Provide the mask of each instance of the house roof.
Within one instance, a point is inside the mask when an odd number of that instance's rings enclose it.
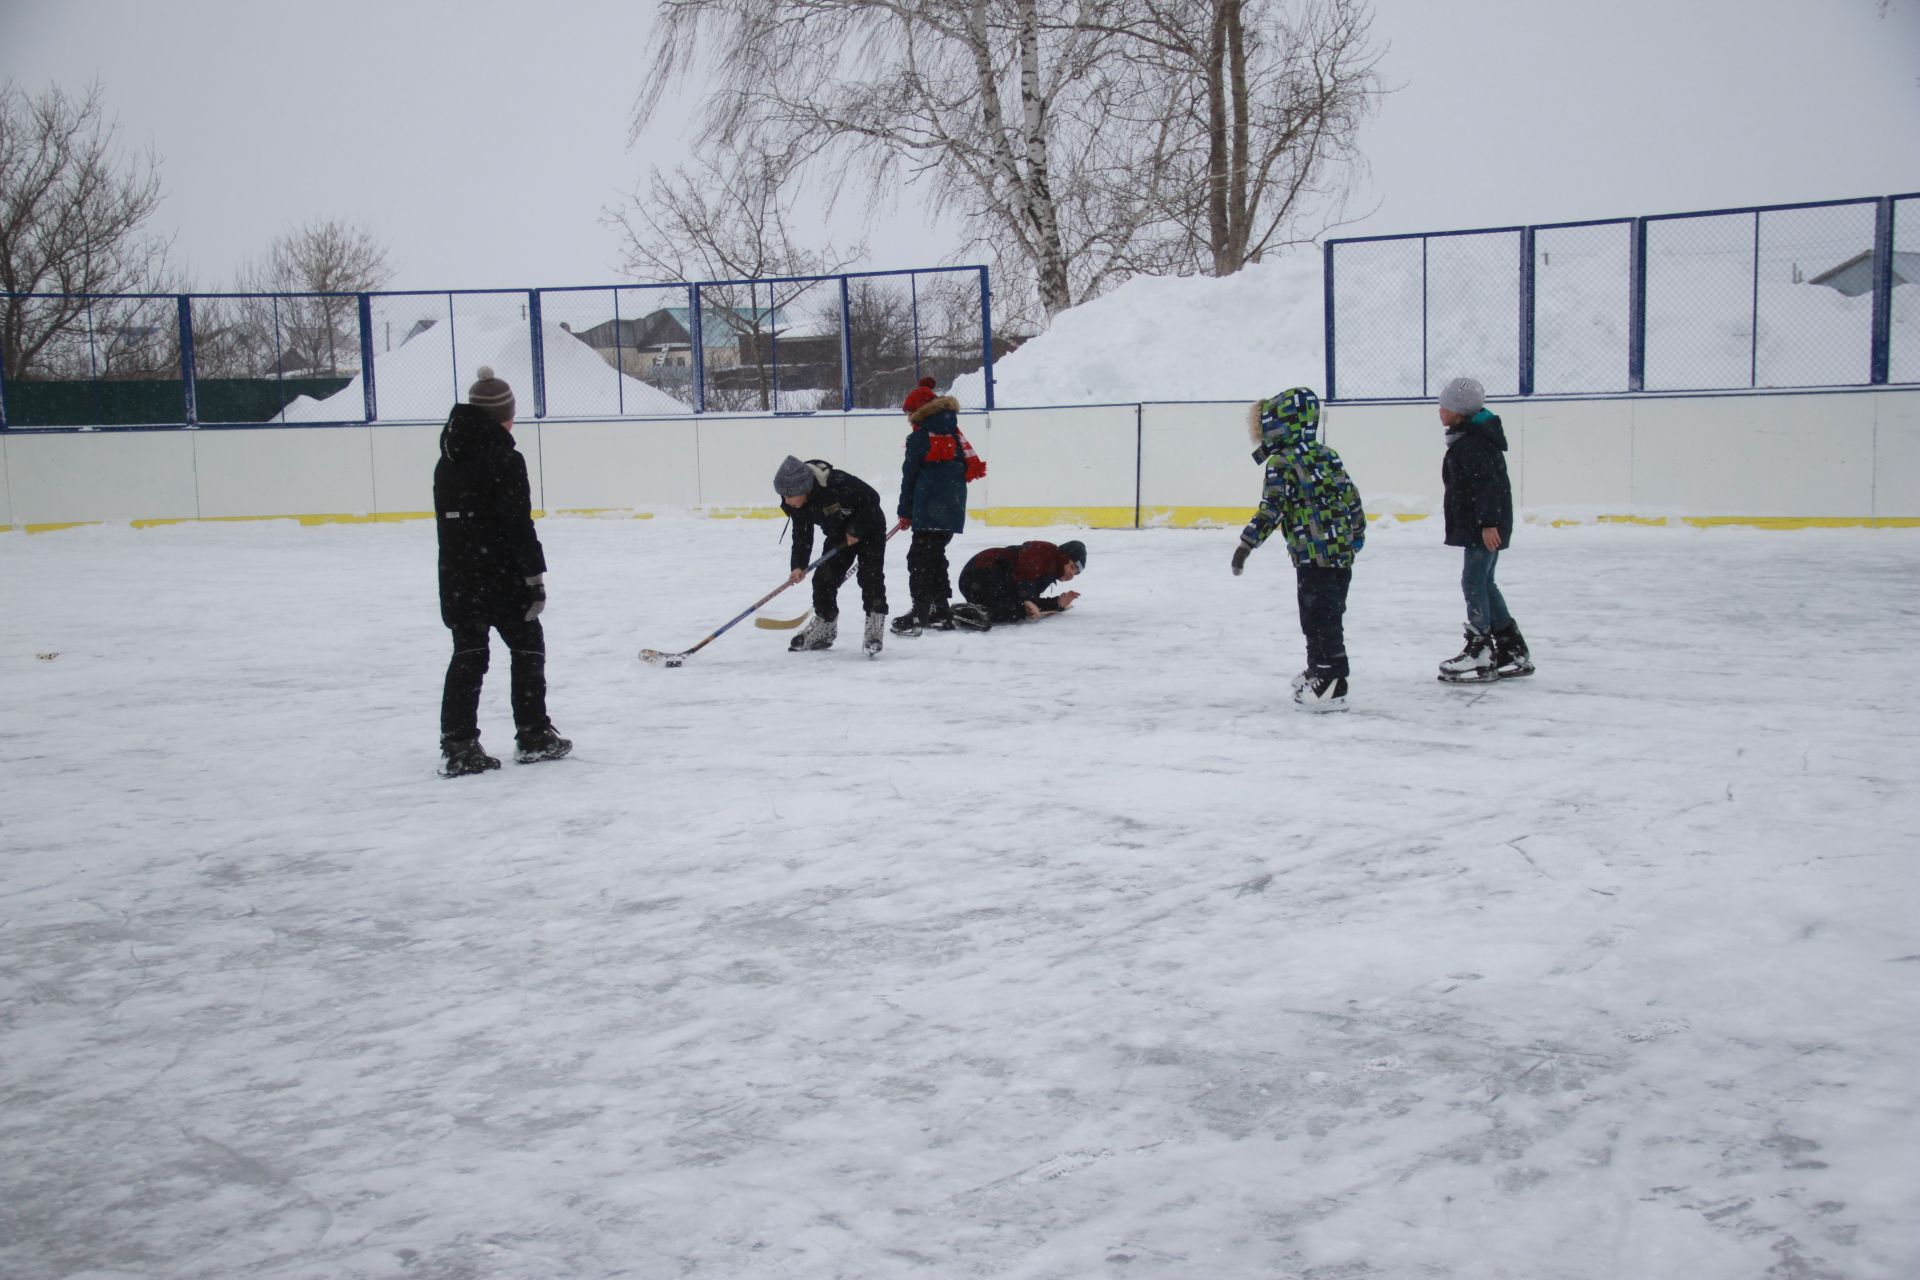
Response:
[[[1860,296],[1873,290],[1873,250],[1861,252],[1823,273],[1810,277],[1806,283],[1830,286],[1846,296]],[[1894,251],[1892,255],[1891,272],[1893,285],[1920,283],[1920,251]]]

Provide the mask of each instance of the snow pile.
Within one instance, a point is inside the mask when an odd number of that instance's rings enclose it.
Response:
[[[488,365],[515,388],[519,415],[530,418],[534,412],[530,323],[512,315],[478,314],[434,324],[391,351],[376,355],[374,363],[378,413],[382,422],[443,420],[453,402],[462,399],[479,366]],[[691,413],[691,407],[656,387],[616,371],[587,344],[555,322],[542,323],[549,414],[586,417]],[[289,422],[352,422],[364,418],[363,380],[358,375],[340,391],[324,400],[301,396],[287,406],[283,417]]]
[[[1138,276],[1106,295],[1055,316],[1050,328],[995,364],[995,404],[1021,406],[1199,400],[1251,400],[1300,384],[1319,388],[1324,378],[1321,259],[1317,250],[1303,249],[1250,266],[1229,278]],[[984,404],[983,375],[976,373],[954,379],[953,390],[965,405]]]

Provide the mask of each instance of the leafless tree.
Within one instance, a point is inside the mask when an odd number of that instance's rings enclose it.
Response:
[[[1221,217],[1219,269],[1232,269],[1272,244],[1302,195],[1319,188],[1326,165],[1280,163],[1285,151],[1257,135],[1279,127],[1294,146],[1311,139],[1333,158],[1347,153],[1360,109],[1349,101],[1318,130],[1266,101],[1284,83],[1285,51],[1298,32],[1278,22],[1289,0],[659,0],[663,37],[634,115],[635,133],[644,127],[666,90],[693,68],[711,63],[716,77],[705,104],[704,140],[745,140],[797,164],[850,162],[877,194],[902,177],[925,177],[935,198],[961,214],[978,244],[1023,268],[1002,300],[1030,294],[1048,316],[1138,270],[1177,267],[1194,258],[1194,236],[1212,250],[1215,216]],[[1300,31],[1341,30],[1365,42],[1365,0],[1296,0],[1310,12],[1335,11],[1350,21],[1297,21]],[[1336,63],[1340,85],[1371,75],[1364,45]],[[1275,202],[1271,184],[1296,177],[1300,190]]]
[[[1120,29],[1126,54],[1162,92],[1139,99],[1163,110],[1135,126],[1166,130],[1169,140],[1151,153],[1157,189],[1167,194],[1168,231],[1156,246],[1165,256],[1143,266],[1229,275],[1277,246],[1313,238],[1321,226],[1301,225],[1305,213],[1335,220],[1363,163],[1354,145],[1360,127],[1383,93],[1377,69],[1381,51],[1370,39],[1371,14],[1366,0],[1137,0]]]
[[[747,144],[724,146],[669,175],[651,168],[646,192],[634,191],[623,208],[608,211],[605,219],[617,228],[623,243],[624,269],[631,278],[655,281],[732,281],[702,289],[702,315],[710,375],[724,366],[756,370],[751,388],[741,387],[738,373],[707,389],[710,407],[775,408],[771,359],[794,306],[818,287],[816,278],[839,272],[866,252],[864,243],[840,249],[828,241],[816,250],[794,232],[795,187],[791,161]]]
[[[349,370],[359,367],[358,293],[377,291],[393,277],[385,246],[368,230],[346,221],[332,218],[302,224],[275,238],[264,259],[241,268],[237,281],[238,292],[277,295],[248,305],[246,312],[254,346],[271,333],[279,371],[297,367],[306,372],[340,373],[344,354]]]
[[[0,294],[55,294],[49,299],[0,298],[0,359],[9,378],[92,372],[100,344],[89,341],[90,322],[98,325],[103,304],[92,307],[82,295],[148,293],[164,288],[171,242],[146,230],[162,196],[157,157],[150,152],[129,157],[117,143],[118,125],[106,117],[100,85],[91,84],[79,98],[54,87],[32,97],[8,80],[0,85]],[[155,327],[108,317],[104,327],[124,344],[130,331]]]

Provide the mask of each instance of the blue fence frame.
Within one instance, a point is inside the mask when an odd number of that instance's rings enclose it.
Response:
[[[1538,394],[1542,234],[1617,227],[1623,231],[1625,283],[1617,382],[1582,389],[1576,394],[1597,394],[1872,386],[1920,382],[1920,355],[1903,353],[1896,369],[1893,339],[1893,291],[1897,283],[1920,284],[1912,275],[1896,281],[1895,261],[1920,260],[1920,192],[1893,195],[1531,225],[1332,239],[1323,244],[1324,281],[1325,399],[1413,400],[1429,398],[1433,301],[1429,289],[1431,246],[1468,237],[1514,237],[1518,254],[1515,295],[1517,351],[1483,346],[1479,356],[1486,367],[1514,365],[1513,392],[1522,397]],[[1762,230],[1767,216],[1847,209],[1872,210],[1871,237],[1860,237],[1871,278],[1871,311],[1863,346],[1847,358],[1864,357],[1862,378],[1781,382],[1762,380]],[[1692,385],[1648,386],[1649,308],[1654,301],[1669,301],[1675,292],[1649,288],[1650,238],[1664,228],[1698,220],[1752,218],[1750,274],[1745,321],[1748,340],[1744,380],[1710,377]],[[1351,286],[1359,272],[1343,255],[1355,256],[1354,245],[1384,246],[1419,243],[1419,393],[1379,391],[1351,375],[1344,386],[1340,376],[1340,343],[1358,343],[1358,317],[1341,314],[1341,286]],[[1415,358],[1410,328],[1404,338],[1406,362]],[[1454,358],[1459,373],[1473,372],[1473,360]],[[1480,307],[1473,321],[1487,321],[1487,307]]]
[[[288,348],[282,311],[318,307],[334,351],[346,346],[357,359],[357,369],[329,360],[328,375],[362,379],[361,413],[301,425],[345,425],[381,421],[375,342],[376,308],[402,300],[445,299],[449,403],[459,399],[473,371],[460,363],[459,300],[500,299],[519,309],[528,337],[531,386],[522,390],[522,411],[545,419],[552,404],[545,318],[553,311],[594,307],[590,294],[610,295],[610,314],[593,328],[611,339],[614,395],[609,412],[559,413],[561,417],[655,417],[671,413],[754,412],[754,408],[725,403],[725,376],[750,373],[762,381],[759,397],[772,413],[834,412],[832,382],[838,382],[838,412],[893,406],[924,373],[982,372],[985,409],[995,407],[989,269],[983,265],[668,284],[629,284],[517,290],[421,290],[361,293],[92,295],[0,294],[10,304],[75,303],[85,312],[85,373],[64,379],[21,379],[0,360],[0,429],[32,429],[9,414],[9,382],[60,381],[110,386],[95,344],[95,309],[170,307],[175,347],[139,377],[149,384],[181,382],[179,415],[136,425],[203,427],[201,386],[219,326],[196,326],[196,308],[254,308],[253,368],[270,355],[270,373],[249,373],[246,380],[265,381],[285,377]],[[641,317],[621,317],[621,294],[683,298],[685,307],[657,306],[647,317],[667,316],[680,334],[687,401],[671,410],[629,404],[629,383],[644,381],[626,367],[639,352],[621,343]],[[790,300],[812,293],[825,300],[813,317],[837,320],[835,351],[824,333],[795,336]],[[801,393],[781,386],[783,346],[788,376],[809,387]],[[335,315],[352,318],[358,341],[335,328]],[[155,325],[123,326],[118,331],[155,338]],[[796,395],[815,401],[803,408],[783,407],[782,397]],[[929,305],[945,307],[939,325],[922,312]],[[878,340],[876,313],[884,313],[887,339]],[[435,420],[417,415],[390,416],[389,421]],[[743,289],[751,301],[744,307],[732,300]],[[217,425],[266,425],[252,420]],[[416,334],[402,333],[402,347]]]

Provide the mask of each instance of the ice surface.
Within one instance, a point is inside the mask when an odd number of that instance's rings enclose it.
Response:
[[[434,777],[435,714],[447,640],[436,613],[431,525],[94,527],[0,539],[0,1274],[10,1278],[1067,1277],[1601,1280],[1911,1277],[1918,1272],[1916,890],[1920,533],[1524,527],[1500,574],[1541,673],[1486,689],[1441,686],[1432,668],[1458,648],[1457,561],[1432,522],[1377,525],[1358,567],[1348,620],[1356,709],[1312,718],[1285,707],[1302,655],[1284,554],[1272,546],[1230,577],[1231,531],[1076,531],[1091,551],[1080,608],[1042,624],[789,656],[786,633],[738,627],[674,672],[637,663],[638,647],[685,648],[782,578],[787,556],[771,522],[546,520],[553,712],[576,757],[452,782]],[[482,714],[491,747],[510,745],[498,646]],[[958,554],[1022,535],[971,528]]]

